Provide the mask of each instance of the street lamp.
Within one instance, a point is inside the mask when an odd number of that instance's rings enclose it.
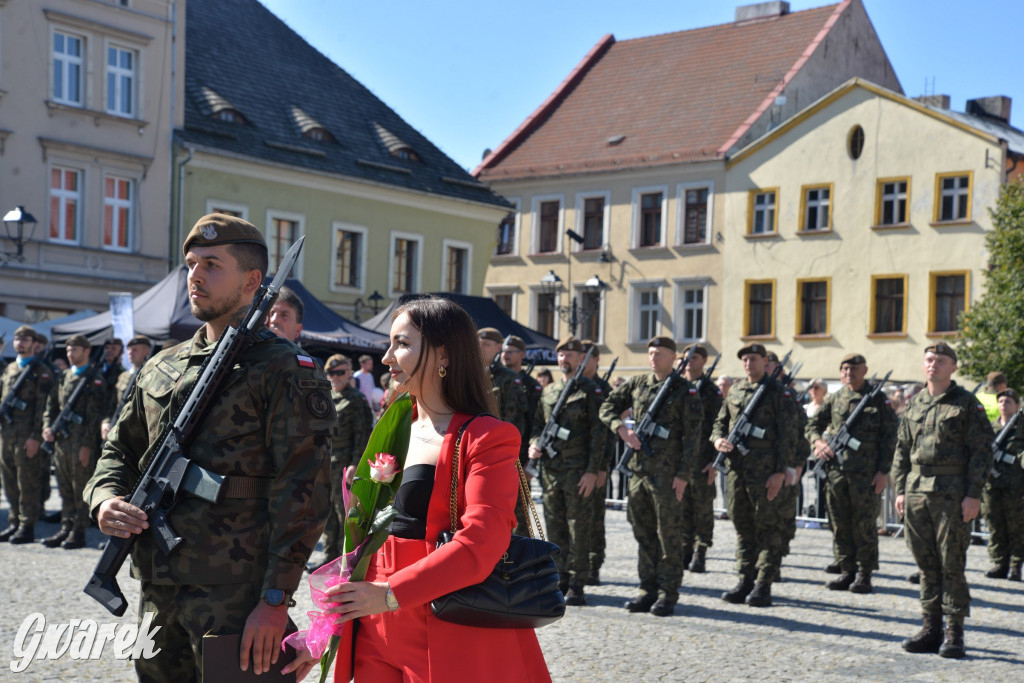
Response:
[[[375,290],[368,298],[371,303],[374,315],[378,314],[378,309],[380,302],[385,298],[379,294],[379,291]]]
[[[32,239],[37,223],[36,219],[20,205],[7,212],[3,219],[7,239],[14,241],[16,248],[16,252],[0,252],[0,261],[6,262],[12,259],[19,261],[25,261],[23,251],[25,242]],[[25,227],[27,223],[31,226],[31,233],[28,240],[25,239]]]
[[[586,322],[591,316],[597,312],[596,307],[578,305],[577,296],[573,291],[570,300],[570,306],[552,306],[563,321],[568,322],[571,335],[575,336],[578,325]],[[541,279],[541,290],[544,295],[550,296],[553,303],[555,294],[560,292],[562,285],[562,280],[552,270]],[[610,286],[595,275],[584,283],[583,290],[586,294],[599,296]]]

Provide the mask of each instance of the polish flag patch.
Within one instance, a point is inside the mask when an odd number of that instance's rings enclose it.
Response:
[[[312,358],[305,355],[297,354],[296,358],[300,367],[314,368],[315,364]]]

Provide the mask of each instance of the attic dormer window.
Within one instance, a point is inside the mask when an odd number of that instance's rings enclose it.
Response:
[[[330,132],[323,128],[317,127],[308,130],[303,134],[305,138],[319,142],[334,142],[334,139]]]
[[[231,123],[244,123],[244,119],[239,112],[233,109],[222,109],[212,114],[212,118],[219,121]]]
[[[248,124],[247,120],[242,114],[231,102],[207,86],[189,88],[193,95],[197,100],[199,107],[203,114],[216,121],[238,124]]]
[[[405,142],[376,122],[373,122],[373,127],[380,141],[384,146],[390,155],[398,159],[408,161],[419,161],[419,157],[410,145]]]
[[[334,135],[321,124],[300,108],[293,105],[290,111],[292,120],[302,137],[318,142],[327,142],[331,143],[335,142]]]
[[[400,148],[391,152],[393,156],[400,159],[408,161],[418,161],[418,158],[414,151],[409,148]]]

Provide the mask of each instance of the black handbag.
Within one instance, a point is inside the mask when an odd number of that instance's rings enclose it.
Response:
[[[564,596],[559,589],[559,577],[553,557],[561,551],[558,546],[545,540],[521,465],[517,457],[516,464],[520,479],[520,497],[527,512],[527,525],[531,537],[512,535],[508,549],[487,578],[480,583],[451,592],[432,601],[430,610],[441,620],[463,625],[488,628],[538,628],[557,621],[565,612]],[[450,506],[451,530],[439,533],[437,547],[451,541],[458,524],[457,507],[461,438],[472,418],[460,427],[454,446]],[[533,538],[535,533],[542,538]]]

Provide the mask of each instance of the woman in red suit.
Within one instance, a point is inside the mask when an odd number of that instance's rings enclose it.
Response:
[[[354,672],[356,681],[551,681],[534,629],[494,629],[463,626],[436,619],[429,608],[430,600],[485,579],[507,548],[515,521],[519,476],[516,467],[520,437],[516,427],[486,415],[475,418],[463,434],[460,450],[462,484],[458,492],[457,508],[460,524],[452,541],[436,549],[437,534],[448,530],[452,456],[459,427],[476,414],[496,411],[492,391],[480,364],[475,324],[462,308],[445,298],[416,299],[398,308],[393,317],[390,346],[383,359],[400,391],[409,391],[415,401],[411,438],[401,486],[394,503],[399,513],[383,548],[374,557],[364,582],[343,583],[331,589],[339,605],[328,610],[344,620],[358,619],[354,663],[341,647],[336,660],[335,681],[349,681]]]

